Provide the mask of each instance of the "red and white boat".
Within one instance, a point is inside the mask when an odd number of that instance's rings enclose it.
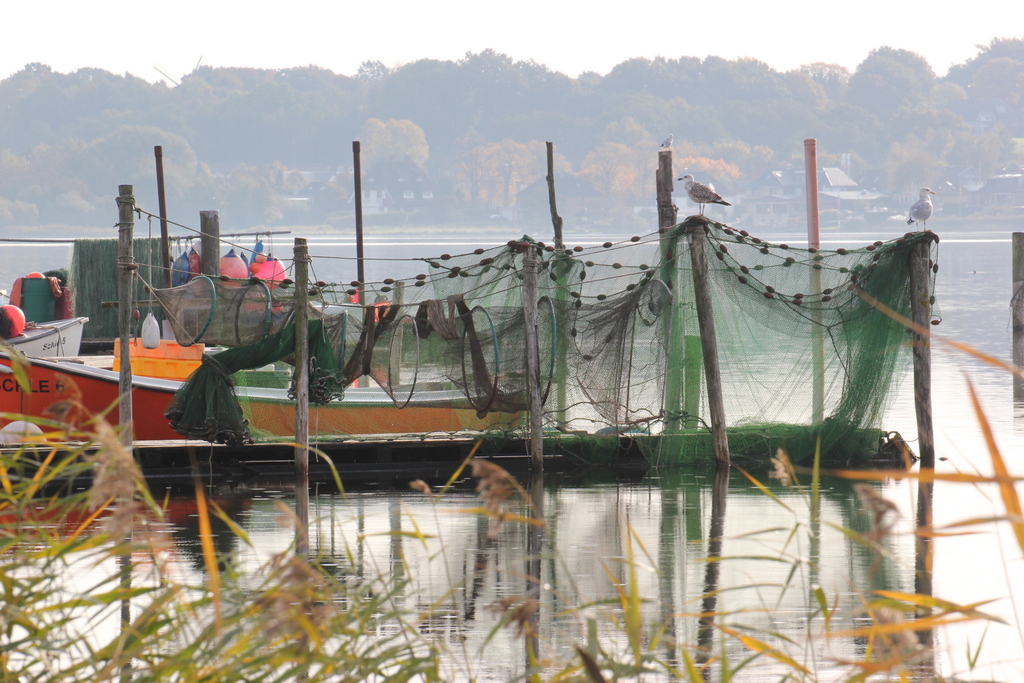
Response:
[[[324,406],[310,406],[310,435],[323,438],[459,432],[512,427],[520,422],[520,414],[490,413],[481,418],[471,407],[451,407],[452,391],[420,392],[406,407],[399,409],[382,389],[353,387],[346,390],[344,398]],[[11,354],[0,353],[0,411],[9,422],[15,415],[54,420],[86,432],[94,415],[104,415],[111,424],[118,424],[119,373],[110,370],[97,368],[74,362],[32,358],[24,360],[30,391],[24,391],[16,378]],[[140,376],[133,376],[132,391],[135,440],[184,440],[170,427],[164,413],[183,381]],[[288,398],[286,389],[251,388],[239,386],[236,390],[253,431],[262,437],[294,437],[295,401]]]
[[[86,317],[71,318],[41,323],[27,323],[22,333],[4,341],[28,356],[41,357],[73,357],[79,354],[84,325],[90,320]]]

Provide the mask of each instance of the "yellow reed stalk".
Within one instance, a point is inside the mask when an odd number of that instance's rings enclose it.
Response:
[[[105,511],[114,500],[114,497],[110,497],[101,505],[96,508],[75,530],[67,539],[68,542],[75,540],[82,532],[92,524],[99,515]]]
[[[1007,512],[1007,516],[1020,547],[1024,552],[1024,513],[1022,513],[1021,501],[1016,492],[1014,485],[1015,480],[1010,474],[996,444],[991,427],[982,409],[972,382],[968,379],[968,387],[973,407],[983,433],[991,457],[1002,499]]]
[[[194,480],[202,550],[204,561],[209,577],[209,585],[215,612],[215,625],[218,631],[222,623],[222,617],[220,595],[220,578],[215,548],[212,537],[212,529],[204,491],[198,475]]]
[[[50,451],[47,457],[37,470],[31,481],[32,482],[25,492],[25,498],[29,499],[34,495],[45,472],[57,454],[57,449],[55,448]]]
[[[483,443],[483,439],[479,439],[474,445],[469,453],[457,469],[451,476],[442,488],[438,492],[435,497],[435,500],[439,500],[447,491],[459,477],[470,462],[474,457],[477,451]]]

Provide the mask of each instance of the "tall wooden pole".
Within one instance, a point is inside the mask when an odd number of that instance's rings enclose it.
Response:
[[[1012,354],[1013,364],[1019,368],[1024,367],[1024,232],[1013,232],[1012,237],[1012,296],[1011,300],[1013,349]],[[1013,392],[1015,401],[1024,401],[1024,379],[1014,375]]]
[[[553,227],[553,231],[554,245],[557,250],[561,250],[565,249],[563,237],[563,220],[559,215],[557,211],[555,189],[553,143],[549,141],[546,142],[547,164],[547,174],[546,178],[547,182],[549,198],[549,205]]]
[[[567,321],[564,312],[569,296],[569,291],[565,278],[571,274],[573,267],[573,260],[564,257],[563,219],[558,215],[555,188],[553,143],[549,141],[546,143],[547,165],[547,181],[550,211],[553,229],[554,246],[560,256],[551,262],[552,271],[558,278],[554,296],[557,303],[554,313],[556,317],[555,326],[556,330],[564,330]],[[555,362],[553,382],[555,393],[555,419],[559,429],[565,429],[567,425],[566,415],[568,404],[568,368],[565,348],[567,337],[563,334],[558,334],[551,340]]]
[[[685,350],[684,326],[681,288],[678,279],[678,255],[676,251],[679,241],[677,236],[668,237],[663,234],[660,243],[662,263],[661,280],[671,288],[672,306],[670,315],[666,317],[668,346],[666,362],[664,409],[665,431],[669,433],[679,431],[683,425],[682,416],[684,401],[682,391],[686,374],[689,370]],[[659,231],[664,231],[677,224],[678,210],[673,201],[672,194],[674,188],[672,150],[661,150],[658,157],[659,164],[656,173],[656,195]]]
[[[712,434],[716,465],[720,467],[728,467],[730,463],[729,445],[727,436],[723,394],[722,389],[713,308],[710,291],[709,272],[705,249],[706,241],[705,229],[707,220],[702,218],[690,224],[688,233],[695,294],[695,304],[701,338],[702,351],[712,428]]]
[[[163,280],[165,289],[171,287],[171,268],[165,187],[162,150],[162,146],[154,146],[156,174],[161,231],[161,261],[164,275]]]
[[[128,449],[132,449],[133,439],[132,373],[130,359],[130,341],[133,309],[132,304],[133,276],[137,266],[134,259],[133,238],[135,200],[132,185],[120,185],[117,200],[119,211],[118,234],[118,327],[120,344],[119,399],[119,422],[122,428],[120,439],[123,446]]]
[[[815,249],[820,248],[820,234],[816,151],[816,139],[804,139],[805,161],[805,182],[807,217],[808,246]]]
[[[201,273],[213,277],[220,275],[219,266],[220,257],[219,253],[220,239],[219,210],[201,210],[200,215]]]
[[[804,143],[805,155],[805,181],[807,216],[808,247],[815,250],[820,249],[820,233],[816,150],[816,139],[805,139]],[[815,309],[813,315],[816,326],[812,341],[812,422],[817,425],[824,421],[824,340],[822,316],[820,310]],[[816,269],[811,269],[809,288],[813,295],[819,295],[821,291],[821,272]]]
[[[293,251],[295,268],[295,308],[294,313],[295,335],[295,370],[296,374],[295,409],[295,461],[296,471],[295,504],[299,527],[296,550],[300,556],[307,556],[309,547],[308,533],[309,517],[308,447],[309,441],[309,382],[308,311],[307,307],[309,281],[308,272],[310,260],[306,238],[295,238]]]
[[[909,254],[909,259],[912,321],[925,334],[913,333],[913,355],[915,407],[917,420],[920,463],[921,468],[934,468],[934,442],[931,397],[930,332],[931,305],[930,278],[931,269],[930,256],[930,240],[922,240],[913,246]]]
[[[673,201],[672,194],[674,189],[673,176],[673,159],[671,150],[666,149],[659,152],[658,162],[658,168],[656,172],[656,199],[658,215],[658,229],[665,229],[677,224],[678,209]]]
[[[353,155],[354,196],[357,264],[357,278],[360,284],[360,290],[362,295],[362,286],[365,282],[364,257],[362,200],[360,146],[360,141],[353,141],[352,145]],[[361,298],[359,303],[366,305],[365,301]]]
[[[543,443],[542,398],[539,371],[537,274],[537,264],[534,245],[528,244],[525,248],[523,263],[523,284],[522,289],[525,329],[525,347],[528,390],[528,403],[530,438],[530,452],[532,465],[537,469],[543,465]]]
[[[120,443],[129,453],[133,453],[133,430],[132,375],[130,359],[130,342],[133,313],[132,298],[134,272],[137,268],[134,258],[133,236],[135,199],[132,185],[120,185],[116,201],[119,209],[117,274],[118,278],[118,325],[120,349],[119,392],[119,405]],[[130,552],[119,553],[118,560],[120,586],[126,593],[131,589],[132,564]],[[130,600],[123,599],[120,606],[121,630],[125,632],[131,622]],[[130,680],[132,666],[128,663],[122,666],[121,680]],[[133,535],[133,529],[129,528],[122,540],[130,545]],[[118,504],[127,505],[131,501],[119,499]]]

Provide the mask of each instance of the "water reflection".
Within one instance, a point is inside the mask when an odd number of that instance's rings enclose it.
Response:
[[[916,520],[915,566],[915,593],[930,597],[934,595],[932,579],[933,563],[933,501],[934,483],[930,481],[920,480],[918,484],[918,500]],[[925,675],[927,680],[936,673],[933,629],[928,629],[918,632],[919,641],[926,650],[920,672]],[[926,618],[933,612],[928,608],[920,608],[918,614],[918,618]]]
[[[723,538],[725,527],[726,504],[730,472],[728,468],[719,468],[715,473],[712,497],[711,519],[707,543],[708,547],[704,578],[704,592],[702,597],[698,631],[698,646],[696,661],[703,667],[702,671],[705,680],[711,680],[711,669],[706,665],[712,657],[715,626],[715,618],[718,602],[719,581]]]
[[[531,472],[528,490],[530,498],[530,516],[535,522],[528,527],[527,542],[526,580],[525,593],[527,600],[526,604],[537,608],[530,610],[525,630],[526,665],[529,671],[536,667],[539,656],[540,630],[539,626],[540,614],[539,603],[543,586],[542,575],[542,559],[544,532],[544,473],[542,468],[536,466]]]
[[[826,480],[821,491],[821,528],[811,532],[808,491],[770,485],[777,502],[734,473],[666,471],[653,473],[640,481],[585,486],[537,474],[523,483],[530,500],[510,503],[513,513],[544,519],[545,525],[509,521],[491,538],[488,519],[465,511],[479,504],[468,481],[438,499],[413,491],[318,492],[310,500],[310,554],[340,578],[382,575],[406,582],[397,604],[420,617],[420,632],[446,650],[447,665],[460,676],[505,679],[526,674],[536,662],[573,660],[577,643],[594,640],[609,654],[629,658],[630,643],[622,627],[621,591],[630,584],[633,570],[641,605],[643,643],[659,642],[656,655],[678,667],[683,650],[705,664],[723,654],[735,661],[751,654],[733,638],[715,646],[718,624],[765,634],[778,632],[798,643],[803,641],[813,601],[804,586],[818,582],[850,608],[835,618],[852,628],[861,595],[875,588],[911,592],[920,588],[912,535],[888,540],[892,558],[871,569],[876,557],[835,528],[869,529],[849,482]],[[248,535],[252,545],[240,544],[221,522],[216,539],[218,549],[243,571],[255,569],[273,553],[287,550],[294,541],[293,530],[280,524],[279,504],[293,504],[289,491],[258,488],[212,491],[211,496]],[[201,573],[203,565],[190,498],[173,498],[176,543],[189,570]],[[506,610],[487,607],[525,605],[523,629],[497,627]],[[819,656],[857,656],[854,642],[815,645]]]

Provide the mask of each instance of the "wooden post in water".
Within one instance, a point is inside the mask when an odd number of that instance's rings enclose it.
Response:
[[[563,238],[563,220],[559,215],[557,211],[555,190],[554,167],[553,143],[549,141],[546,142],[547,164],[547,174],[546,179],[548,188],[549,200],[549,205],[553,227],[553,231],[554,245],[557,250],[562,250],[565,248]]]
[[[543,466],[543,442],[542,399],[539,370],[538,322],[537,276],[537,264],[534,244],[527,244],[524,251],[523,264],[523,284],[522,289],[525,329],[525,345],[527,380],[530,444],[531,464],[537,469]]]
[[[360,306],[365,307],[370,303],[366,301],[364,250],[363,216],[362,203],[361,168],[361,146],[360,141],[352,141],[353,163],[354,195],[355,227],[357,267],[357,278],[358,284],[357,289]],[[369,387],[369,380],[364,374],[357,379],[357,387]]]
[[[308,311],[307,307],[309,282],[308,271],[310,262],[306,238],[295,238],[293,247],[295,270],[295,308],[294,312],[295,340],[296,403],[295,410],[295,465],[296,469],[295,504],[299,528],[296,549],[297,554],[304,557],[308,554],[309,494],[308,471],[309,418]]]
[[[161,262],[164,274],[162,280],[165,288],[171,288],[171,266],[165,189],[163,165],[162,146],[154,146],[156,174],[161,230]]]
[[[119,402],[120,444],[133,455],[133,427],[132,374],[130,359],[130,342],[133,317],[133,297],[134,273],[137,268],[134,258],[133,238],[135,199],[133,195],[133,185],[120,185],[116,201],[119,208],[117,273],[118,281],[118,327],[120,347]],[[121,589],[127,594],[131,587],[132,563],[130,552],[123,552],[118,557]],[[121,629],[123,633],[129,630],[131,619],[130,600],[123,599],[120,608]],[[130,662],[122,666],[121,681],[131,680]],[[129,528],[122,541],[130,545],[134,529]],[[131,502],[119,497],[118,504],[126,505]]]
[[[568,394],[567,387],[568,369],[565,349],[566,339],[565,334],[556,334],[551,341],[555,362],[553,382],[555,393],[555,417],[559,430],[567,427],[566,414],[568,403]],[[550,213],[552,222],[554,246],[557,252],[564,255],[563,222],[557,210],[555,186],[553,142],[547,141],[546,145],[547,163],[547,180]],[[563,313],[569,297],[569,289],[563,279],[572,272],[573,263],[571,259],[560,256],[551,262],[552,271],[559,279],[554,295],[557,303],[554,313],[556,317],[555,329],[559,331],[565,329],[566,321]]]
[[[1012,363],[1018,368],[1024,367],[1024,233],[1015,231],[1012,235],[1012,296],[1011,300],[1012,318],[1012,334],[1013,338]],[[1015,375],[1013,382],[1014,401],[1024,401],[1024,380]]]
[[[219,211],[215,210],[202,210],[200,214],[201,274],[213,277],[220,276],[219,266],[220,254],[219,256],[220,238]]]
[[[695,304],[701,338],[702,351],[712,428],[712,434],[716,464],[720,468],[729,466],[730,458],[721,381],[713,307],[710,293],[709,272],[705,249],[706,243],[705,229],[708,222],[704,218],[694,219],[688,224],[688,233],[695,293]]]
[[[816,147],[816,139],[805,139],[804,143],[805,153],[805,179],[808,243],[809,249],[816,250],[820,248],[820,237]],[[824,340],[821,310],[815,309],[813,315],[816,325],[812,341],[812,421],[816,426],[824,421]],[[809,288],[813,295],[819,295],[822,291],[820,270],[811,269]]]
[[[917,421],[920,464],[921,468],[934,468],[934,443],[931,398],[930,335],[931,306],[929,285],[931,280],[930,244],[932,240],[924,239],[914,245],[909,253],[909,260],[912,322],[924,333],[913,332],[914,397]]]
[[[365,306],[368,302],[362,301],[363,287],[365,283],[362,202],[361,175],[361,150],[359,141],[353,141],[352,145],[353,157],[354,197],[357,268],[357,279],[360,284],[360,304]]]
[[[117,200],[119,211],[118,234],[118,328],[120,344],[119,399],[119,420],[121,427],[120,441],[123,446],[130,450],[133,443],[132,373],[130,359],[130,342],[133,311],[132,300],[134,271],[138,268],[134,260],[133,237],[135,200],[132,185],[120,185]]]
[[[677,257],[678,237],[668,237],[662,232],[660,246],[662,262],[661,280],[671,288],[671,308],[667,320],[668,345],[663,407],[665,431],[670,433],[679,431],[683,427],[682,416],[684,409],[683,387],[690,370],[687,363],[681,289],[678,277]],[[673,179],[672,150],[661,150],[659,154],[656,175],[656,196],[659,230],[664,231],[677,224],[678,210],[673,201],[672,194],[674,187]]]

